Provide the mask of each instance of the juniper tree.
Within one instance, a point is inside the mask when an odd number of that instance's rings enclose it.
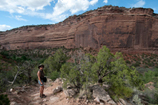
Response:
[[[68,56],[64,53],[62,49],[58,49],[54,55],[53,56],[49,56],[44,62],[45,67],[44,70],[49,77],[53,80],[59,77],[60,73],[60,69],[63,64],[65,63],[68,58]]]
[[[111,94],[117,98],[122,97],[122,98],[131,96],[133,91],[132,88],[135,87],[142,88],[142,81],[138,78],[139,74],[137,72],[135,68],[129,68],[126,64],[121,53],[119,52],[118,51],[115,55],[111,53],[109,49],[105,46],[103,46],[100,50],[97,56],[92,56],[94,55],[89,54],[83,57],[78,64],[74,63],[72,63],[64,64],[61,69],[61,77],[65,79],[64,83],[65,85],[70,84],[68,85],[74,84],[72,85],[81,89],[85,89],[89,87],[91,85],[95,83],[100,83],[101,85],[104,83],[108,84],[110,87],[110,89],[108,90]]]

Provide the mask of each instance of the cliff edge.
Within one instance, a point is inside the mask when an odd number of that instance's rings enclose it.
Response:
[[[134,50],[152,50],[157,51],[158,47],[158,14],[155,14],[153,10],[149,8],[128,8],[113,6],[105,6],[95,10],[86,12],[80,15],[76,16],[76,15],[72,16],[57,24],[47,25],[29,26],[25,26],[7,31],[3,32],[0,32],[0,49],[12,50],[17,49],[24,49],[47,48],[53,48],[63,46],[67,48],[77,48],[81,47],[88,48],[98,49],[104,45],[113,50],[121,50],[125,49]]]

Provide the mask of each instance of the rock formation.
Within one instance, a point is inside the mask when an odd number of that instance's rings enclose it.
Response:
[[[158,47],[158,14],[153,13],[153,9],[137,8],[128,8],[113,6],[105,6],[95,10],[86,12],[81,15],[76,16],[71,16],[62,22],[52,25],[26,26],[14,29],[4,32],[0,32],[0,45],[1,49],[13,50],[16,49],[24,49],[47,48],[51,48],[63,46],[67,48],[78,48],[80,47],[98,49],[104,45],[113,50],[120,50],[127,49],[132,51],[137,50],[141,51],[142,50],[153,50],[157,51]]]

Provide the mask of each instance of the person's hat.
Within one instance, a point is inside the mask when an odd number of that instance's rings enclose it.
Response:
[[[44,65],[40,64],[38,67],[38,68],[43,67],[44,69]]]

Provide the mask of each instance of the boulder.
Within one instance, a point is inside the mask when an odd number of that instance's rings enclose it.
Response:
[[[63,91],[63,88],[60,86],[56,87],[53,91],[53,94],[59,93],[59,92]]]
[[[150,83],[145,84],[145,87],[151,89],[149,90],[154,90],[155,89],[154,84],[153,82],[148,82]]]
[[[76,95],[77,91],[76,89],[68,89],[64,90],[64,92],[67,98],[68,97],[74,97],[72,96]]]
[[[87,92],[84,88],[83,90],[80,90],[79,93],[79,98],[82,99],[86,99],[88,95],[89,99],[92,95],[92,92],[88,90]]]
[[[47,82],[49,83],[53,81],[49,78],[47,78]]]
[[[19,104],[15,102],[11,102],[10,105],[19,105]]]
[[[100,103],[100,99],[97,97],[93,100],[97,103]]]
[[[126,101],[123,99],[119,99],[119,100],[122,104],[123,105],[127,105]]]
[[[57,83],[61,83],[62,81],[62,79],[60,78],[58,78],[53,82]]]
[[[100,105],[106,105],[102,102],[100,102]]]
[[[116,104],[111,98],[107,92],[101,87],[98,85],[96,85],[92,87],[93,91],[93,96],[94,98],[98,98],[99,100],[104,102],[105,103],[111,104],[112,105],[116,105]]]

